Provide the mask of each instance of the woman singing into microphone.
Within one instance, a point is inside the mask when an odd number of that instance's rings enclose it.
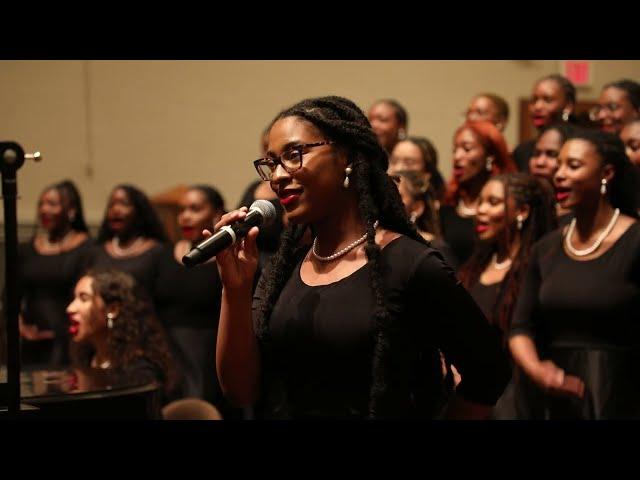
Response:
[[[256,227],[244,240],[217,255],[223,289],[217,345],[217,373],[225,395],[238,405],[257,404],[262,417],[273,418],[433,418],[439,414],[445,389],[438,350],[442,350],[457,365],[463,379],[445,412],[446,418],[486,418],[510,378],[509,365],[497,335],[437,251],[429,247],[407,217],[394,181],[387,175],[388,159],[364,114],[352,101],[339,97],[324,97],[304,100],[277,115],[270,128],[268,155],[254,163],[262,179],[268,180],[285,208],[289,222],[279,249],[262,275],[251,304],[253,279],[257,266]],[[216,229],[245,217],[246,208],[223,216]],[[313,247],[297,247],[307,228],[312,230]]]

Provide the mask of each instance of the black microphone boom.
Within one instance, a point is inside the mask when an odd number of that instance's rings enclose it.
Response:
[[[272,224],[277,215],[276,209],[272,202],[265,200],[256,200],[251,206],[247,215],[244,220],[224,227],[207,239],[197,245],[182,258],[182,263],[187,267],[191,267],[204,262],[213,257],[218,253],[233,244],[239,239],[244,238],[252,227],[257,226],[266,226]]]

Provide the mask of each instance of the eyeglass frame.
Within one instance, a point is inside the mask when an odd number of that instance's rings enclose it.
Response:
[[[615,102],[610,102],[604,105],[596,105],[591,108],[588,113],[589,117],[592,121],[597,121],[600,111],[605,110],[612,114],[617,111],[624,107],[622,105]],[[611,108],[614,107],[616,108]]]
[[[335,141],[323,141],[319,142],[302,144],[293,145],[288,148],[279,155],[274,157],[264,157],[253,161],[254,166],[260,178],[264,181],[270,181],[277,168],[279,163],[287,173],[292,174],[302,168],[303,162],[304,149],[307,149],[319,146],[335,144]],[[299,164],[297,168],[293,169],[288,168],[282,161],[282,156],[295,150],[299,150]],[[267,161],[267,160],[274,163],[274,167],[271,171],[271,175],[267,178],[264,178],[259,167],[261,165],[267,165],[261,162]]]

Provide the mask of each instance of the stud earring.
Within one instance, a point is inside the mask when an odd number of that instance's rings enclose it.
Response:
[[[486,169],[489,173],[490,172],[492,171],[493,161],[494,160],[492,156],[488,156],[486,160]]]
[[[523,226],[523,220],[524,222],[522,215],[517,215],[516,219],[517,221],[517,228],[518,230],[522,230]]]
[[[568,110],[564,110],[562,115],[562,119],[564,122],[568,122],[570,114]]]
[[[346,189],[349,187],[350,181],[349,176],[352,172],[352,168],[349,166],[345,168],[345,175],[346,173],[345,179],[343,183],[344,188]]]
[[[600,192],[602,196],[606,195],[607,191],[607,181],[604,177],[601,181],[601,185]]]

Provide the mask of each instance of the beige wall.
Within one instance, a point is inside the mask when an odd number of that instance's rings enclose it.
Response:
[[[230,206],[235,206],[247,184],[257,178],[250,161],[258,157],[260,132],[280,109],[308,96],[335,94],[350,97],[365,110],[377,98],[394,97],[407,107],[410,117],[409,133],[432,138],[440,154],[442,172],[448,177],[451,169],[450,152],[451,137],[472,94],[489,90],[506,97],[514,113],[505,134],[511,147],[517,143],[517,100],[528,95],[536,78],[559,71],[558,61],[475,61],[12,61],[0,61],[0,140],[17,140],[27,151],[40,150],[45,160],[39,164],[27,163],[19,172],[19,221],[33,221],[37,196],[45,185],[68,176],[77,182],[83,195],[88,220],[95,223],[101,218],[106,198],[113,184],[126,181],[136,184],[152,195],[180,183],[205,182],[218,186]],[[594,99],[605,82],[625,77],[640,80],[640,61],[593,61],[594,86],[579,90],[579,99]]]

